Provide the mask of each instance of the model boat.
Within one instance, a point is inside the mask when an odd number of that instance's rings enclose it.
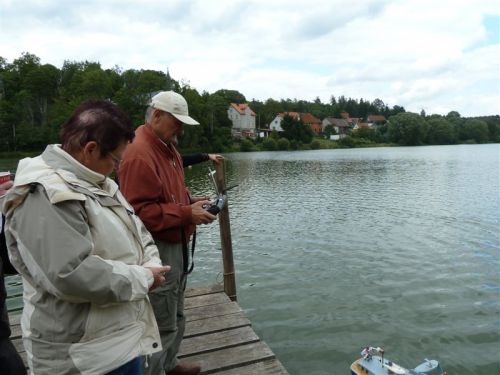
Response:
[[[413,369],[409,370],[384,358],[384,350],[379,347],[365,347],[361,352],[362,357],[356,360],[351,366],[351,374],[354,375],[447,375],[442,369],[438,361],[425,359],[425,361]]]

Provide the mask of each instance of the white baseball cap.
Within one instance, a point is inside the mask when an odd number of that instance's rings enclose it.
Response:
[[[190,117],[188,111],[188,105],[186,101],[183,96],[173,91],[164,91],[157,94],[152,98],[150,106],[171,114],[184,124],[189,125],[199,125],[199,122]]]

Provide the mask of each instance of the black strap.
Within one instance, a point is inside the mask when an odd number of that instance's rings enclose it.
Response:
[[[194,231],[193,236],[191,250],[191,263],[189,267],[188,268],[189,260],[189,252],[185,233],[184,228],[181,228],[182,247],[183,251],[183,264],[184,274],[187,275],[191,273],[193,271],[194,267],[194,254],[196,239],[196,230]]]

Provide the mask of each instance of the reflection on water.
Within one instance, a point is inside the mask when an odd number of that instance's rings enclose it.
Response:
[[[228,185],[239,184],[230,194],[230,213],[239,302],[250,318],[256,331],[272,348],[291,374],[340,374],[348,372],[348,367],[364,345],[384,346],[393,360],[409,367],[417,365],[424,358],[434,357],[441,361],[450,374],[488,374],[498,372],[500,339],[499,225],[499,145],[464,146],[366,149],[231,154],[227,165]],[[220,281],[221,260],[217,225],[200,227],[197,243],[196,269],[191,278],[191,286]],[[206,166],[198,166],[185,173],[194,193],[206,194],[212,191],[206,176]]]

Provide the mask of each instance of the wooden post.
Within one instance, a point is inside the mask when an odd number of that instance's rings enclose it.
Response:
[[[222,255],[223,261],[224,290],[228,297],[233,301],[237,300],[236,292],[235,273],[233,258],[230,224],[228,205],[227,203],[226,206],[220,211],[218,215],[220,231]],[[226,190],[224,171],[224,160],[220,160],[219,164],[214,163],[216,172],[215,177],[218,191],[222,192]]]

